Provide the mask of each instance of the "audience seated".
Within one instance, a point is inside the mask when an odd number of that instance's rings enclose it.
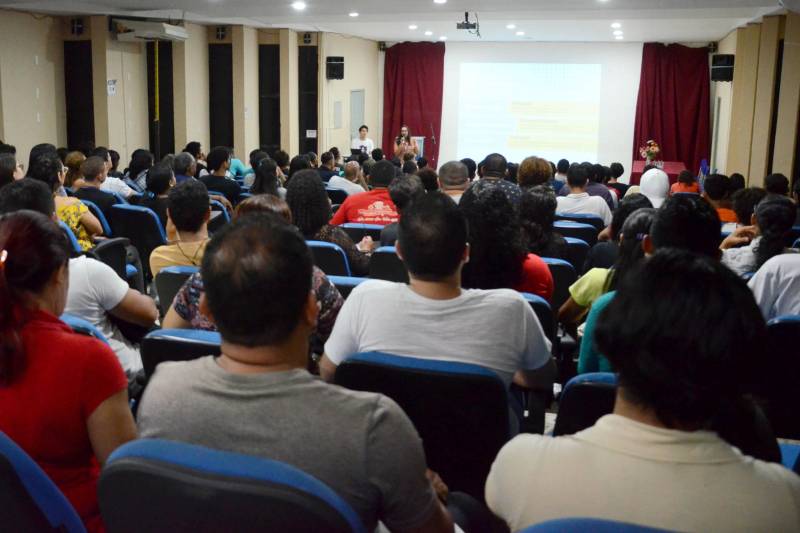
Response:
[[[147,177],[147,188],[145,193],[142,198],[138,202],[140,206],[150,208],[155,212],[164,228],[166,228],[168,219],[167,212],[169,203],[168,199],[170,190],[175,186],[176,180],[171,167],[164,163],[159,163],[151,168]]]
[[[765,319],[770,320],[779,316],[788,315],[800,315],[800,253],[787,253],[774,256],[763,264],[748,282],[749,286],[758,305]]]
[[[554,283],[548,266],[536,255],[528,252],[519,218],[508,197],[498,188],[489,187],[476,195],[465,195],[458,207],[465,215],[469,225],[469,236],[470,252],[469,261],[463,268],[462,281],[464,288],[487,289],[508,288],[537,295],[549,301],[553,295]]]
[[[644,173],[641,178],[640,183],[640,193],[647,197],[651,202],[654,208],[659,208],[670,193],[669,177],[662,169],[654,168]]]
[[[606,226],[610,225],[612,218],[612,213],[607,202],[598,195],[591,195],[587,192],[588,176],[586,168],[582,165],[572,164],[568,170],[567,186],[562,189],[557,198],[557,212],[567,214],[575,213],[590,214],[600,217]],[[606,188],[602,186],[606,194],[610,194]]]
[[[308,338],[317,321],[317,300],[311,295],[312,257],[301,236],[287,225],[265,215],[249,214],[215,234],[201,267],[207,296],[200,303],[207,315],[213,317],[222,337],[222,355],[217,358],[211,356],[188,362],[160,364],[145,393],[139,411],[139,429],[143,438],[162,438],[278,460],[297,467],[327,484],[352,506],[370,531],[379,520],[393,530],[452,531],[452,523],[426,476],[425,460],[420,441],[410,421],[393,401],[380,395],[350,391],[315,380],[306,370]]]
[[[729,194],[731,197],[738,191],[746,187],[746,179],[742,174],[738,173],[732,173],[729,177]]]
[[[464,163],[457,161],[451,161],[441,166],[439,170],[438,179],[439,188],[443,193],[447,195],[458,205],[464,193],[470,184],[469,171],[467,167]]]
[[[790,531],[796,529],[800,515],[800,478],[783,467],[746,457],[709,429],[712,419],[740,396],[742,383],[747,382],[753,356],[767,343],[764,323],[742,281],[713,259],[678,250],[662,250],[625,279],[616,298],[600,316],[596,338],[601,351],[607,354],[620,380],[613,414],[602,417],[593,427],[573,435],[555,438],[532,435],[517,436],[500,451],[486,484],[487,504],[516,531],[542,521],[561,517],[589,516],[681,531],[748,530]],[[567,479],[570,490],[553,490]],[[703,309],[704,313],[687,313],[687,309]]]
[[[460,209],[442,193],[434,192],[421,197],[406,209],[400,223],[397,251],[409,272],[410,284],[373,280],[361,284],[353,290],[342,308],[320,363],[320,374],[328,381],[332,380],[337,366],[354,353],[369,351],[381,351],[397,355],[437,360],[466,362],[481,365],[497,372],[507,386],[513,381],[521,386],[547,390],[552,382],[554,370],[550,354],[551,345],[533,311],[521,295],[506,289],[484,290],[462,289],[461,272],[470,255],[470,247],[467,243],[467,221]],[[482,196],[499,196],[507,201],[500,190],[486,191]]]
[[[207,189],[202,181],[186,181],[170,190],[168,197],[168,219],[166,228],[168,244],[157,247],[152,252],[149,259],[152,275],[156,276],[162,269],[171,266],[200,266],[205,249],[208,242],[208,231],[207,227],[210,216],[210,207]]]
[[[789,180],[785,175],[778,173],[774,173],[765,177],[764,186],[768,193],[777,195],[788,196],[789,192]]]
[[[146,179],[147,173],[154,163],[154,157],[152,153],[144,149],[137,149],[132,153],[129,167],[125,175],[129,184],[133,185],[137,192],[143,192],[146,188]]]
[[[428,192],[435,191],[439,190],[438,174],[434,169],[427,167],[422,167],[414,174],[418,176],[424,186],[425,191]]]
[[[404,174],[395,178],[389,185],[389,193],[391,198],[397,209],[399,215],[402,219],[402,212],[412,203],[426,194],[426,190],[421,180],[417,175],[409,174]],[[397,240],[398,228],[398,223],[393,223],[386,226],[381,230],[380,239],[380,246],[394,246]]]
[[[246,187],[251,187],[255,178],[255,171],[263,160],[264,160],[270,157],[266,152],[259,149],[251,151],[249,158],[249,163],[250,167],[245,170],[243,176],[243,182]]]
[[[130,199],[136,192],[131,188],[121,179],[121,175],[111,175],[114,171],[115,167],[112,157],[111,151],[105,147],[100,146],[92,150],[91,156],[99,157],[106,165],[106,176],[100,188],[104,192],[115,193],[126,199]],[[117,163],[118,161],[118,153],[117,155]]]
[[[351,161],[345,164],[344,173],[343,177],[338,176],[338,174],[332,176],[328,181],[328,186],[330,187],[344,190],[349,195],[351,195],[365,192],[368,188],[361,174],[361,168],[358,163],[359,162]]]
[[[278,173],[279,171],[278,163],[271,159],[263,159],[256,170],[254,182],[249,192],[254,195],[263,194],[269,194],[285,200],[286,194],[286,190],[282,185],[281,179]]]
[[[0,188],[24,177],[24,173],[21,166],[18,161],[15,154],[4,153],[0,153]]]
[[[341,205],[330,221],[330,225],[339,225],[350,222],[386,225],[397,222],[399,215],[396,208],[389,195],[388,187],[395,176],[394,166],[391,162],[384,160],[376,163],[370,171],[370,183],[372,190],[362,193],[351,195]]]
[[[69,247],[62,231],[51,218],[37,212],[27,210],[4,215],[0,221],[0,338],[0,429],[36,461],[71,502],[90,532],[103,531],[97,500],[98,468],[119,445],[136,438],[136,430],[128,404],[127,381],[118,361],[109,347],[95,339],[75,333],[57,318],[64,312],[69,282]]]
[[[519,215],[523,233],[523,238],[529,252],[542,257],[564,259],[568,258],[568,247],[565,239],[553,229],[557,205],[556,197],[551,187],[543,184],[524,190],[520,202]]]
[[[587,178],[587,182],[585,188],[585,193],[592,197],[598,196],[604,200],[610,212],[614,207],[614,198],[608,188],[602,183],[605,173],[602,165],[594,165],[587,162],[578,164],[574,162],[572,166],[579,166],[584,169]],[[568,196],[573,194],[569,187],[562,187],[557,194],[560,197]],[[558,212],[563,212],[560,208]],[[566,184],[569,185],[569,179]]]
[[[459,161],[466,166],[468,170],[468,176],[470,183],[474,180],[476,176],[477,166],[476,162],[470,158],[465,158]]]
[[[613,214],[611,224],[598,235],[598,242],[590,249],[583,267],[582,272],[587,272],[593,268],[610,268],[616,260],[618,252],[619,235],[628,216],[638,209],[653,207],[649,199],[640,193],[632,193],[625,196]]]
[[[83,184],[83,174],[81,170],[82,163],[87,159],[86,155],[79,151],[72,151],[67,154],[63,162],[63,164],[67,169],[63,185],[66,187],[75,188],[80,188]]]
[[[739,227],[749,225],[755,210],[756,205],[764,199],[768,194],[765,189],[758,187],[749,187],[737,191],[731,196],[732,204],[732,208],[739,222],[737,223],[727,223],[722,225],[722,232],[731,233]]]
[[[732,206],[729,195],[730,191],[729,178],[721,174],[711,174],[706,177],[703,185],[704,191],[703,195],[717,211],[719,217],[722,223],[734,223],[738,222],[735,212],[731,208]]]
[[[107,178],[108,168],[105,161],[97,156],[93,156],[84,160],[80,169],[82,180],[80,187],[75,189],[75,196],[82,200],[87,200],[93,202],[101,211],[107,219],[110,215],[111,207],[117,203],[117,198],[112,194],[102,190],[102,186]]]
[[[521,191],[518,185],[505,179],[508,173],[508,164],[506,158],[500,154],[494,153],[487,156],[483,161],[480,167],[481,170],[480,179],[473,182],[464,194],[462,200],[466,197],[476,197],[482,194],[484,190],[496,188],[501,190],[508,198],[516,209],[518,205],[521,197]]]
[[[197,179],[194,177],[197,171],[197,163],[193,156],[187,152],[181,152],[174,157],[173,164],[173,168],[176,184],[180,184],[187,180]]]
[[[335,165],[334,156],[329,152],[323,152],[320,157],[321,165],[317,170],[322,181],[327,182],[334,176],[338,176],[338,173],[335,169]]]
[[[231,164],[231,154],[229,149],[225,147],[216,147],[211,150],[206,159],[208,166],[209,174],[199,179],[201,180],[208,190],[215,191],[223,194],[231,204],[236,205],[238,202],[241,189],[236,181],[226,177]]]
[[[517,181],[523,192],[527,189],[541,185],[546,185],[556,191],[561,189],[563,182],[555,182],[550,164],[547,160],[537,157],[528,157],[521,162],[517,174]]]
[[[302,170],[313,169],[313,168],[307,156],[303,155],[293,157],[289,165],[289,172],[287,178],[287,185],[294,175],[294,174]]]
[[[208,173],[206,162],[206,156],[203,151],[201,143],[196,141],[190,141],[183,150],[183,152],[189,153],[194,159],[196,163],[194,176],[197,180]]]
[[[562,184],[566,184],[567,178],[567,172],[571,163],[566,159],[562,159],[558,161],[556,167],[556,171],[554,174],[554,180],[561,182]]]
[[[670,195],[677,193],[695,193],[700,194],[699,185],[693,173],[687,170],[683,170],[679,175],[676,183],[672,184],[670,188]]]

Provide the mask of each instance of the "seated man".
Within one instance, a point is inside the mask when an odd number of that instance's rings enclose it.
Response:
[[[231,204],[236,205],[239,201],[239,197],[241,193],[241,189],[238,183],[234,180],[227,177],[232,163],[230,150],[225,147],[216,147],[211,150],[206,158],[209,174],[199,179],[201,180],[208,190],[222,193]]]
[[[334,156],[329,152],[323,152],[320,157],[321,166],[317,170],[319,174],[322,181],[327,182],[334,176],[338,176],[338,173],[335,169],[335,163]]]
[[[487,156],[480,166],[480,179],[472,183],[464,194],[478,196],[485,190],[489,188],[499,188],[509,199],[515,207],[519,206],[521,195],[521,190],[517,183],[506,180],[508,173],[508,164],[506,159],[502,154],[494,153]]]
[[[598,347],[607,355],[620,379],[613,414],[602,417],[590,428],[572,435],[555,438],[530,434],[516,437],[501,449],[486,482],[486,499],[489,507],[515,531],[543,521],[567,517],[586,516],[639,524],[674,531],[795,531],[800,520],[800,478],[779,464],[767,463],[744,455],[709,428],[716,415],[739,401],[754,364],[767,342],[764,322],[743,282],[715,259],[668,248],[658,252],[624,280],[616,297],[600,316],[596,336]],[[567,479],[570,490],[553,490]]]
[[[153,277],[157,275],[162,269],[171,266],[200,266],[208,239],[208,223],[211,213],[207,189],[201,181],[193,180],[188,180],[170,190],[168,198],[168,221],[166,229],[168,244],[157,247],[150,255],[150,266]]]
[[[588,179],[587,170],[582,165],[574,164],[569,167],[567,174],[567,186],[561,192],[567,189],[568,191],[566,195],[557,197],[557,213],[569,214],[573,213],[588,214],[597,216],[603,220],[605,226],[608,226],[612,220],[612,213],[606,201],[601,196],[591,196],[587,191]]]
[[[470,183],[467,166],[458,161],[452,161],[442,165],[439,170],[438,179],[438,183],[441,190],[458,204],[464,192],[469,187]]]
[[[372,190],[367,192],[351,195],[343,202],[330,221],[330,225],[339,225],[349,222],[387,225],[397,221],[399,217],[397,210],[389,195],[388,187],[395,176],[395,168],[392,163],[384,160],[375,164],[370,171],[370,183]]]
[[[317,321],[318,306],[312,290],[312,257],[301,235],[288,225],[261,214],[249,214],[217,232],[208,247],[201,270],[206,294],[200,303],[204,314],[214,319],[222,338],[222,354],[184,362],[161,363],[147,387],[138,414],[140,437],[172,440],[281,461],[301,469],[329,486],[354,508],[368,530],[374,530],[378,519],[394,531],[453,531],[450,516],[438,501],[426,474],[425,457],[418,434],[398,405],[382,395],[351,391],[325,384],[306,371],[309,336]]]
[[[357,161],[350,161],[345,164],[344,173],[344,178],[337,175],[332,175],[328,182],[328,186],[332,188],[336,188],[344,190],[349,195],[362,193],[366,191],[366,184],[361,174],[361,168]],[[325,159],[325,154],[323,154],[323,166]]]
[[[106,217],[110,215],[111,207],[117,203],[117,199],[112,193],[103,191],[102,186],[107,178],[108,168],[105,161],[96,156],[92,156],[83,161],[80,168],[83,179],[84,185],[75,191],[75,196],[82,200],[87,200],[95,203]]]
[[[602,182],[605,178],[605,171],[603,166],[598,164],[581,163],[581,164],[574,163],[570,166],[578,165],[586,171],[587,179],[587,184],[584,191],[590,196],[600,196],[605,202],[611,211],[615,208],[614,198],[617,194],[611,193],[610,189]],[[557,193],[558,198],[572,194],[572,192],[569,187],[562,186]]]
[[[508,387],[512,381],[526,388],[549,388],[555,373],[550,354],[551,345],[530,306],[520,294],[509,289],[461,290],[461,271],[469,256],[466,219],[455,203],[442,193],[432,192],[423,196],[406,208],[400,221],[397,251],[409,273],[410,285],[376,280],[363,283],[352,291],[341,310],[320,363],[320,372],[324,379],[331,381],[338,365],[356,352],[381,351],[404,356],[478,364],[496,372]]]
[[[752,292],[765,320],[770,320],[779,316],[788,315],[800,315],[800,254],[794,253],[788,253],[775,256],[762,265],[749,281],[748,285]]]
[[[737,223],[738,220],[735,212],[731,209],[732,205],[729,194],[730,192],[730,181],[727,176],[720,174],[711,174],[705,177],[703,185],[704,190],[703,195],[716,210],[722,223]],[[741,221],[746,224],[749,221]]]
[[[97,147],[91,152],[91,156],[96,156],[106,163],[107,175],[100,188],[103,191],[118,194],[126,199],[130,199],[136,192],[127,185],[121,177],[121,173],[115,173],[112,175],[114,167],[112,151],[104,147]]]

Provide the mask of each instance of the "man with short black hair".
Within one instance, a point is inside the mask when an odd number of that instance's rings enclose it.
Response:
[[[112,206],[117,204],[118,201],[114,195],[109,192],[102,191],[102,185],[106,180],[109,167],[104,160],[97,156],[92,156],[81,162],[80,171],[83,176],[84,185],[75,191],[75,196],[80,199],[90,201],[97,205],[105,217],[109,218]]]
[[[603,183],[605,176],[605,171],[603,166],[598,164],[582,163],[579,165],[585,170],[587,177],[587,182],[584,192],[591,196],[599,196],[604,200],[611,211],[615,210],[614,199],[610,190]],[[562,197],[566,196],[571,193],[569,187],[562,187],[556,195]]]
[[[518,185],[505,179],[508,172],[508,164],[505,157],[498,153],[494,153],[487,156],[482,163],[481,167],[482,173],[480,179],[472,184],[463,195],[480,195],[484,190],[494,187],[499,188],[509,199],[516,208],[519,204],[521,197],[521,191]]]
[[[383,150],[380,148],[375,148],[375,149],[371,151],[371,158],[376,162],[383,160],[385,158]]]
[[[100,190],[110,193],[115,193],[126,199],[128,199],[135,194],[134,190],[128,186],[120,176],[116,176],[111,174],[113,166],[114,168],[111,151],[105,147],[101,146],[94,148],[91,152],[91,156],[96,156],[105,162],[107,169],[106,174],[106,178],[102,183]]]
[[[390,161],[383,160],[376,163],[371,170],[370,177],[371,191],[349,196],[341,205],[330,221],[330,225],[340,225],[348,222],[352,222],[387,225],[397,221],[399,217],[397,210],[389,195],[387,188],[395,176],[394,166]]]
[[[325,152],[320,156],[321,166],[317,170],[323,182],[328,182],[334,176],[338,176],[338,172],[335,171],[335,162],[333,154],[329,152]]]
[[[567,179],[567,187],[561,190],[568,189],[567,195],[557,197],[557,212],[568,214],[572,213],[579,214],[589,214],[597,216],[603,220],[605,226],[610,225],[612,218],[612,212],[605,200],[599,196],[592,196],[587,193],[588,176],[586,168],[579,164],[573,164],[568,168]],[[605,192],[610,194],[607,188]]]
[[[302,237],[294,228],[265,214],[249,214],[220,230],[209,244],[201,269],[205,295],[200,302],[201,311],[214,322],[222,337],[221,355],[161,364],[147,386],[138,414],[140,437],[166,439],[285,462],[324,482],[353,508],[368,532],[374,530],[379,520],[393,531],[445,532],[453,529],[449,514],[440,503],[427,477],[424,452],[415,428],[395,402],[379,394],[352,391],[324,383],[307,372],[308,339],[317,322],[318,304],[312,289],[312,256]]]
[[[411,160],[404,162],[402,169],[403,174],[415,174],[418,170],[417,164],[412,160]]]
[[[566,159],[562,159],[558,161],[556,167],[556,171],[554,175],[554,179],[563,183],[566,183],[567,179],[567,173],[570,166],[570,162]]]
[[[201,180],[208,190],[222,193],[233,205],[237,204],[239,200],[241,192],[241,188],[236,181],[227,178],[227,172],[231,164],[231,153],[229,149],[225,147],[215,147],[209,153],[206,158],[209,174],[199,179]]]
[[[789,180],[784,174],[778,173],[774,173],[765,177],[764,183],[764,187],[768,193],[785,196],[789,196]]]
[[[722,223],[737,223],[738,221],[735,213],[731,208],[731,202],[729,197],[730,189],[730,180],[726,175],[718,174],[709,174],[705,179],[703,183],[703,197],[715,208]]]
[[[438,181],[440,189],[443,193],[447,195],[458,205],[464,192],[469,186],[468,166],[458,161],[450,161],[439,168]]]
[[[468,178],[471,183],[476,176],[477,166],[476,162],[470,158],[465,158],[459,161],[464,164],[467,168],[468,172]]]

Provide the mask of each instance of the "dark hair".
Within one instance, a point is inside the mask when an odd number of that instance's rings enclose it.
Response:
[[[420,177],[412,174],[404,174],[393,179],[388,188],[390,197],[396,208],[401,213],[412,203],[425,195],[426,189]]]
[[[316,153],[312,151],[309,152],[305,154],[305,156],[308,160],[312,168],[316,167],[316,163],[318,162],[318,158]]]
[[[209,172],[214,172],[221,168],[224,164],[229,161],[231,157],[231,153],[229,148],[221,146],[219,146],[212,149],[206,156],[206,161]]]
[[[687,185],[691,185],[695,183],[696,179],[693,173],[687,170],[683,170],[679,175],[677,179],[678,182],[683,183]]]
[[[286,200],[292,214],[293,223],[306,238],[313,237],[321,228],[327,224],[331,216],[331,206],[323,183],[318,173],[312,169],[298,171],[289,183],[287,189]]]
[[[673,196],[666,199],[659,211],[650,233],[653,244],[657,249],[666,248],[677,248],[718,259],[720,252],[719,247],[721,232],[720,219],[715,209],[706,201],[700,197]]]
[[[428,167],[428,162],[427,158],[421,156],[417,158],[417,164],[419,169],[422,169]]]
[[[111,149],[109,149],[109,154],[111,159],[112,169],[113,170],[117,170],[120,158],[120,154],[115,150]]]
[[[774,173],[767,176],[764,181],[765,188],[770,194],[787,195],[789,191],[789,181],[785,175],[778,173]]]
[[[278,215],[288,223],[292,224],[292,217],[291,212],[286,201],[274,195],[266,194],[256,194],[239,203],[236,209],[234,218],[237,219],[243,216],[253,213],[273,213]]]
[[[652,208],[653,205],[649,198],[640,193],[633,193],[624,197],[620,202],[618,207],[614,212],[612,216],[612,220],[610,225],[611,241],[617,241],[620,232],[625,222],[630,215],[637,210],[643,208]]]
[[[110,153],[109,149],[103,146],[99,146],[91,150],[90,157],[93,156],[99,157],[104,163],[110,160]]]
[[[416,173],[418,169],[417,164],[413,161],[409,160],[404,163],[402,168],[402,172],[405,174],[414,174]]]
[[[783,253],[788,235],[789,235],[797,215],[797,207],[789,198],[783,195],[769,195],[758,204],[755,209],[756,220],[758,224],[761,238],[755,250],[756,260],[756,270],[761,267],[764,263],[774,256]]]
[[[739,222],[744,225],[750,225],[751,218],[755,210],[755,206],[765,198],[768,194],[765,189],[758,187],[748,187],[735,192],[732,197],[732,208],[736,215]]]
[[[183,152],[189,153],[196,159],[198,158],[201,152],[201,143],[196,141],[191,141],[184,147]]]
[[[703,185],[704,190],[711,200],[718,201],[723,200],[728,196],[730,188],[729,183],[729,179],[727,176],[720,174],[709,174],[705,179]]]
[[[291,159],[288,178],[293,178],[294,174],[302,170],[310,169],[311,165],[307,157],[303,155],[298,155]]]
[[[635,211],[629,216],[622,227],[620,234],[619,252],[606,283],[605,291],[612,291],[616,289],[633,269],[645,256],[642,244],[645,235],[649,235],[652,224],[656,218],[657,210],[653,208],[643,208]]]
[[[98,156],[91,156],[83,161],[80,166],[80,173],[85,181],[94,182],[98,176],[104,172],[106,168],[105,166],[106,162]]]
[[[155,195],[160,195],[166,193],[170,188],[171,183],[174,176],[172,168],[168,165],[164,163],[159,163],[151,168],[148,174],[146,183],[147,191]]]
[[[482,164],[483,176],[496,177],[503,177],[506,175],[508,162],[504,156],[498,153],[492,153],[485,158]]]
[[[566,159],[560,159],[557,164],[556,168],[559,173],[565,174],[568,170],[570,166],[570,162]]]
[[[441,192],[435,191],[428,194],[423,195],[406,207],[399,222],[398,233],[398,241],[406,268],[411,276],[424,281],[438,281],[455,273],[461,262],[468,237],[467,223],[463,214],[452,200]]]
[[[10,154],[15,156],[17,152],[16,147],[12,145],[3,143],[4,142],[0,141],[0,154]]]
[[[363,125],[363,124],[359,127],[358,131],[360,132],[363,129],[367,129],[365,130],[369,131],[369,129],[367,125]]]
[[[330,163],[334,162],[334,155],[329,152],[323,152],[320,157],[320,161],[322,165],[326,165]]]
[[[30,178],[24,178],[8,185],[0,189],[0,215],[21,210],[29,210],[38,212],[50,218],[55,211],[55,205],[52,192],[46,184],[40,181]]]
[[[743,175],[739,173],[734,173],[729,176],[729,194],[732,195],[737,191],[746,188],[746,181]]]
[[[596,164],[591,165],[591,170],[589,174],[591,181],[597,183],[602,183],[604,179],[605,175],[605,170],[603,166],[604,165]]]
[[[253,150],[249,156],[249,160],[250,166],[253,170],[257,169],[260,162],[269,157],[267,153],[263,151],[259,150]]]
[[[660,422],[670,428],[707,427],[718,414],[743,393],[752,373],[752,362],[761,360],[767,341],[764,320],[746,284],[720,262],[680,250],[660,250],[646,261],[642,261],[622,283],[614,299],[600,315],[595,332],[596,346],[608,358],[618,375],[623,396],[630,402],[653,409]]]
[[[224,341],[250,347],[274,345],[285,341],[297,327],[307,302],[312,280],[312,256],[302,237],[277,214],[253,213],[242,217],[215,233],[205,251],[201,269],[207,301],[217,327]]]
[[[555,239],[553,228],[557,206],[556,196],[553,190],[547,185],[539,185],[523,190],[519,207],[519,216],[523,234],[523,238],[529,251],[537,253],[550,247]]]
[[[331,152],[337,160],[340,156],[340,152],[338,148],[337,147],[333,147],[331,148],[330,148],[329,152]]]
[[[435,170],[429,167],[419,169],[416,174],[421,180],[424,187],[425,191],[429,192],[434,191],[439,189],[438,176]]]
[[[63,170],[63,165],[56,152],[51,152],[40,155],[29,169],[28,174],[31,178],[43,182],[54,192],[59,188],[60,184],[59,175]]]
[[[375,148],[371,153],[372,159],[376,162],[380,161],[384,159],[384,153],[382,149],[380,148]]]
[[[255,174],[255,179],[251,187],[250,192],[255,195],[260,194],[267,194],[279,196],[279,183],[277,175],[277,163],[271,159],[267,158],[262,160],[256,169]]]
[[[0,249],[6,254],[4,263],[0,267],[0,385],[10,385],[26,368],[26,355],[20,332],[25,319],[22,309],[27,295],[40,293],[58,269],[69,263],[69,248],[65,234],[47,215],[33,211],[23,210],[4,215],[0,220]]]
[[[515,163],[509,162],[507,165],[507,172],[504,178],[505,180],[515,184],[517,184],[517,176],[519,168],[519,165]],[[548,167],[549,169],[549,164]]]
[[[132,153],[131,160],[128,171],[128,176],[132,179],[136,179],[143,171],[147,171],[153,166],[154,160],[153,154],[147,150],[141,149],[137,149]]]
[[[477,165],[473,159],[469,158],[465,158],[459,161],[464,164],[467,168],[468,172],[468,176],[470,180],[474,179],[476,173]]]
[[[289,165],[290,157],[288,153],[283,150],[279,150],[275,151],[273,158],[279,168],[284,168]]]
[[[196,232],[201,228],[206,219],[209,209],[210,202],[206,186],[198,180],[186,180],[170,190],[168,197],[168,213],[178,231]]]
[[[622,164],[618,162],[615,162],[610,165],[611,174],[614,179],[618,179],[620,177],[625,173],[624,168]]]
[[[395,177],[395,167],[390,161],[383,160],[376,163],[372,168],[370,172],[370,184],[374,187],[387,187]]]
[[[54,154],[58,158],[58,154],[55,146],[51,144],[47,143],[41,143],[43,144],[38,144],[31,148],[29,156],[28,164],[27,168],[28,176],[30,176],[31,169],[33,168],[34,164],[39,157],[46,154]],[[61,161],[60,157],[58,161]]]
[[[15,155],[8,153],[0,153],[0,187],[10,184],[14,181],[14,176],[17,166],[17,161]]]
[[[582,188],[586,186],[588,182],[588,177],[586,168],[580,164],[573,163],[569,168],[567,174],[567,182],[570,187]]]
[[[464,195],[459,205],[467,218],[470,230],[470,261],[464,266],[462,284],[466,288],[490,289],[499,288],[512,288],[521,281],[523,263],[528,252],[522,237],[522,230],[512,203],[503,191],[496,187],[491,187],[476,195]]]

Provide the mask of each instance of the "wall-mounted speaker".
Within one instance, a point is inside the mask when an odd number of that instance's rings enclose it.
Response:
[[[340,80],[344,79],[344,57],[338,56],[330,56],[326,58],[326,78],[329,80]]]
[[[732,81],[733,79],[735,56],[731,54],[716,54],[712,56],[711,77],[711,81]]]
[[[227,35],[227,27],[225,26],[217,26],[215,31],[216,31],[215,35],[217,40],[225,40]]]
[[[74,36],[79,36],[83,34],[84,30],[84,20],[81,18],[71,18],[70,21],[70,34]]]
[[[312,42],[312,38],[311,33],[304,33],[302,38],[303,40],[303,44],[308,45],[310,45]]]
[[[382,41],[381,41],[379,42],[378,43],[378,47],[379,51],[384,52],[388,49],[387,48],[386,42]]]

